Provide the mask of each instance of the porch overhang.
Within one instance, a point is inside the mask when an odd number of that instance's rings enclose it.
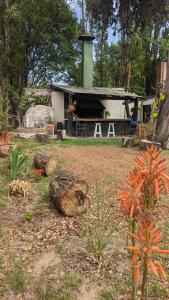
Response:
[[[51,86],[51,89],[69,94],[70,95],[74,98],[84,97],[82,98],[85,99],[96,99],[96,97],[100,99],[101,100],[127,100],[134,101],[137,99],[143,99],[145,98],[141,96],[134,93],[131,93],[127,91],[126,92],[124,88],[106,88],[98,87],[88,88],[69,86],[68,86],[55,85]]]

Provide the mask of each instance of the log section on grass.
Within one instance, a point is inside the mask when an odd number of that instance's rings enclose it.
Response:
[[[39,152],[35,153],[34,160],[34,164],[36,168],[44,170],[44,171],[46,175],[50,175],[53,174],[56,169],[57,165],[57,161],[51,156],[46,153],[41,151],[42,152]]]
[[[58,208],[67,216],[75,216],[84,213],[88,209],[90,202],[89,203],[89,198],[87,197],[88,189],[88,184],[83,180],[73,174],[73,173],[65,171],[61,171],[58,175],[54,177],[49,186],[50,197],[56,206]]]

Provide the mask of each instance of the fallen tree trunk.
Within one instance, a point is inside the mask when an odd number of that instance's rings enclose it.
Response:
[[[44,152],[37,152],[36,154],[35,152],[34,160],[34,164],[36,168],[44,170],[44,171],[46,175],[50,175],[53,174],[56,169],[57,165],[57,163],[55,159],[51,156]]]
[[[144,139],[142,139],[140,143],[140,150],[144,151],[148,149],[147,148],[152,146],[156,147],[159,152],[161,149],[161,143],[156,142]]]
[[[136,138],[132,137],[125,137],[123,138],[122,139],[122,147],[129,148],[130,147],[134,147],[134,139]]]
[[[88,185],[84,180],[80,180],[79,177],[78,177],[71,173],[66,171],[62,171],[51,181],[49,187],[50,197],[56,206],[58,208],[67,216],[76,216],[83,213],[88,209],[89,205],[89,198],[87,197],[88,189]]]

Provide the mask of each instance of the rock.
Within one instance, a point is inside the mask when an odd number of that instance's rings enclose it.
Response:
[[[30,138],[34,139],[36,135],[35,133],[19,133],[19,132],[15,135],[18,137],[25,139],[29,139]]]
[[[37,105],[30,107],[27,111],[24,117],[24,127],[29,128],[34,128],[36,124],[39,127],[41,127],[41,123],[43,125],[45,125],[49,119],[54,120],[54,112],[53,108],[45,105]]]

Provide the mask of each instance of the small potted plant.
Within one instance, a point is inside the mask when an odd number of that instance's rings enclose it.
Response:
[[[0,103],[0,157],[4,157],[8,156],[8,154],[11,148],[12,148],[16,145],[11,141],[12,137],[12,133],[10,130],[9,132],[10,128],[8,121],[8,115],[7,113],[3,111],[3,104],[1,100]]]
[[[76,108],[74,104],[70,104],[68,107],[68,112],[73,112],[77,109]]]
[[[111,115],[109,111],[105,111],[104,114],[105,119],[106,119],[110,118],[110,114]]]
[[[54,126],[52,117],[49,116],[48,121],[47,119],[46,130],[48,134],[53,134],[54,132]]]
[[[4,157],[8,156],[9,152],[12,148],[15,148],[15,144],[11,141],[12,137],[12,133],[9,131],[5,132],[3,132],[0,136],[0,157]]]

